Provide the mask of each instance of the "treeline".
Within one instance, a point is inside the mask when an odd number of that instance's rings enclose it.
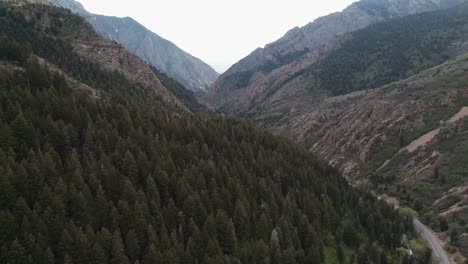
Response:
[[[333,95],[339,95],[361,90],[376,88],[394,81],[402,79],[444,62],[455,54],[457,50],[463,49],[463,45],[468,39],[468,4],[463,4],[451,9],[425,13],[391,20],[387,22],[376,24],[350,34],[338,47],[322,60],[303,72],[312,80],[311,87],[324,89]]]
[[[403,234],[411,225],[390,208],[367,193],[351,188],[341,176],[327,165],[316,160],[305,150],[288,140],[280,138],[237,119],[172,112],[153,100],[112,90],[107,98],[95,99],[70,88],[64,78],[31,57],[25,61],[7,62],[21,68],[1,72],[0,81],[0,263],[239,263],[318,263],[338,261],[342,263],[397,263],[403,256],[395,253]],[[19,49],[27,52],[28,46],[2,41]]]

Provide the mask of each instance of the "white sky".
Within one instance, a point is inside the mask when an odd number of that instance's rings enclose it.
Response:
[[[288,30],[297,26],[302,26],[321,16],[343,9],[356,0],[292,0],[286,1],[270,0],[134,0],[79,0],[91,13],[122,17],[128,16],[133,18],[155,33],[171,41],[184,50],[208,63],[218,71],[221,72],[259,47],[263,47],[267,44],[283,36]]]

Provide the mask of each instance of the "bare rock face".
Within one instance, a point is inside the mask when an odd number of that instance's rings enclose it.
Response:
[[[364,28],[372,24],[390,19],[433,10],[447,8],[463,2],[463,0],[363,0],[351,5],[341,12],[331,14],[320,18],[301,28],[295,28],[291,30],[282,38],[262,49],[259,48],[233,66],[225,73],[221,75],[207,93],[206,99],[215,107],[229,113],[244,113],[257,105],[259,101],[265,101],[286,83],[288,78],[293,78],[302,73],[300,72],[324,56],[337,45],[338,40],[345,34]]]
[[[93,26],[97,33],[106,38],[117,42],[123,46],[128,50],[156,68],[182,84],[188,89],[197,92],[204,92],[215,80],[219,74],[214,71],[211,67],[199,59],[185,52],[169,41],[162,38],[149,30],[131,18],[119,18],[92,14],[86,11],[81,4],[73,0],[49,0],[52,4],[69,9],[83,17]]]
[[[169,102],[185,109],[185,107],[179,100],[162,85],[160,81],[151,70],[148,65],[143,62],[136,56],[127,51],[123,47],[112,42],[105,41],[87,42],[78,42],[73,43],[74,51],[81,56],[98,62],[105,68],[111,71],[117,71],[123,74],[127,79],[136,83],[139,83],[152,90],[158,95],[162,97],[164,101]]]

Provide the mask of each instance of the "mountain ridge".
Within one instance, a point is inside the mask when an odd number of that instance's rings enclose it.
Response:
[[[180,49],[173,43],[152,32],[132,18],[128,17],[123,18],[93,14],[84,9],[82,5],[74,0],[48,0],[52,4],[69,9],[83,17],[90,23],[101,36],[116,41],[125,47],[131,52],[150,64],[179,82],[192,91],[199,93],[203,93],[218,76],[218,73],[201,60]]]
[[[287,32],[285,36],[276,41],[256,50],[231,67],[231,69],[221,75],[209,90],[206,96],[207,100],[217,108],[230,113],[244,113],[263,100],[283,83],[324,57],[339,44],[340,38],[348,33],[364,28],[370,25],[396,17],[401,17],[416,13],[447,8],[466,1],[462,0],[448,1],[423,0],[419,1],[395,0],[366,0],[352,4],[341,12],[337,12],[317,19],[301,28],[295,28]]]

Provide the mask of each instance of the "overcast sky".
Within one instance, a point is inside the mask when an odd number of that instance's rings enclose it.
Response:
[[[117,0],[78,0],[92,13],[122,17],[128,16],[133,18],[157,34],[171,41],[184,50],[206,62],[220,72],[233,64],[247,55],[258,47],[262,47],[284,35],[288,30],[297,26],[302,26],[321,16],[343,9],[356,0],[293,0],[287,1],[269,0]]]

